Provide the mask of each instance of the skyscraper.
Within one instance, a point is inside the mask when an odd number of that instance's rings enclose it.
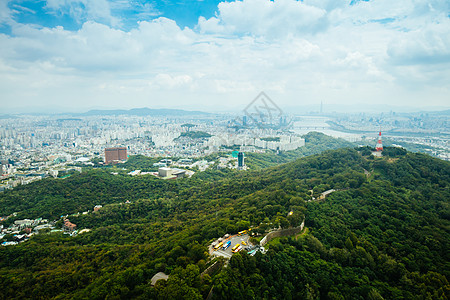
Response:
[[[244,166],[244,152],[239,152],[238,155],[238,168],[243,168]]]

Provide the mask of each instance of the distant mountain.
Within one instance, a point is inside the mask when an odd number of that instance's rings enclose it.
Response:
[[[8,114],[3,114],[5,115],[0,115],[0,119],[7,119],[16,118],[18,117]]]
[[[178,109],[161,109],[139,108],[136,108],[128,110],[91,110],[85,113],[79,115],[86,116],[92,116],[97,115],[102,116],[102,115],[106,116],[115,115],[123,115],[146,116],[183,116],[206,115],[210,115],[210,113],[203,112],[199,111],[190,111]]]

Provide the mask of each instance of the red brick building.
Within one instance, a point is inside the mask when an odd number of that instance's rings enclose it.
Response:
[[[105,148],[105,163],[107,164],[122,161],[126,161],[127,159],[127,148],[125,147],[115,147],[113,148]]]

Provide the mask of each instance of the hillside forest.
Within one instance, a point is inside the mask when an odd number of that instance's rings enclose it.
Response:
[[[450,163],[426,155],[395,148],[386,148],[381,158],[373,157],[369,148],[350,145],[343,149],[337,140],[326,140],[340,149],[326,150],[319,146],[316,154],[309,148],[281,155],[271,153],[247,158],[252,168],[247,171],[208,169],[191,177],[177,180],[161,180],[151,175],[129,176],[124,172],[112,173],[110,168],[92,168],[64,179],[46,179],[0,193],[0,216],[14,215],[1,223],[6,226],[19,219],[40,217],[55,221],[60,228],[66,215],[78,228],[91,231],[72,236],[59,232],[46,232],[35,235],[26,242],[13,246],[0,247],[0,299],[207,299],[347,299],[449,299],[450,295],[450,188]],[[227,233],[232,234],[251,228],[254,234],[252,241],[256,244],[270,229],[298,227],[304,220],[306,228],[298,235],[274,239],[265,246],[267,252],[250,256],[245,250],[234,254],[228,262],[209,256],[208,247],[211,242]],[[169,275],[168,281],[160,280],[153,287],[149,281],[158,271]],[[216,261],[221,266],[212,272],[203,272]],[[336,190],[323,199],[320,194],[331,189]],[[92,212],[94,205],[103,205],[98,211]],[[311,139],[326,138],[312,134]],[[143,157],[138,163],[147,163]],[[77,214],[89,210],[87,214]]]

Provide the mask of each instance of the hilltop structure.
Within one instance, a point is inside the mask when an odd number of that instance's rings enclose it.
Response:
[[[376,151],[379,152],[383,151],[383,148],[381,134],[381,130],[380,130],[378,139],[376,147]]]
[[[376,147],[375,148],[376,151],[372,152],[373,155],[377,157],[381,157],[382,155],[383,148],[381,135],[381,131],[380,129],[379,134]]]

